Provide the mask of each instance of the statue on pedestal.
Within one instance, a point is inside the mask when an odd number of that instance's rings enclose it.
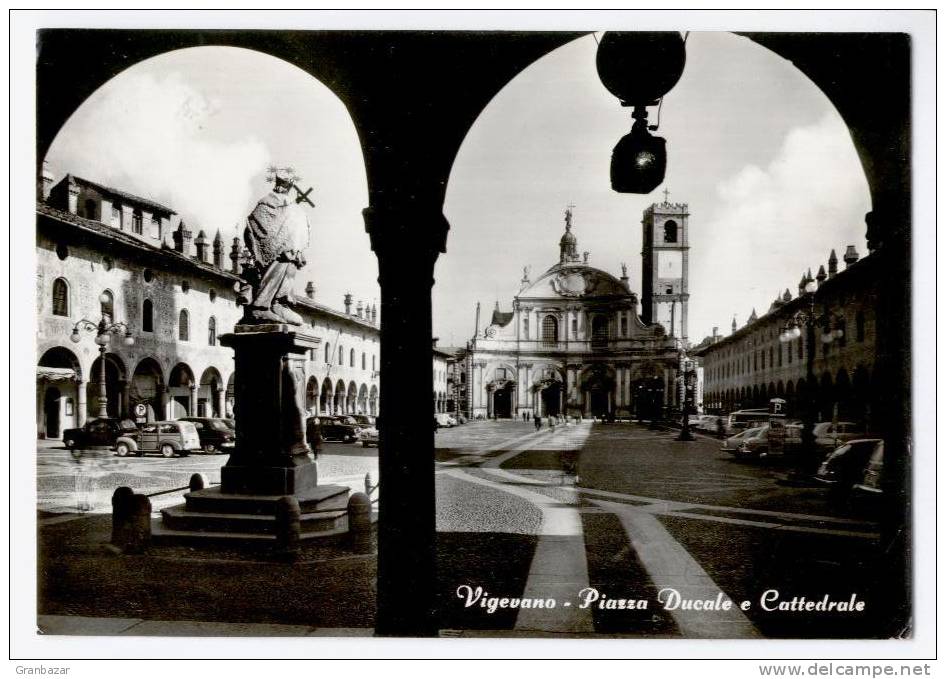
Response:
[[[249,264],[244,266],[243,273],[252,290],[252,297],[246,304],[242,324],[260,324],[283,323],[301,326],[302,318],[288,306],[293,300],[293,284],[296,272],[307,264],[301,249],[302,234],[308,231],[309,225],[298,199],[292,200],[288,191],[295,186],[295,178],[289,170],[281,168],[274,171],[272,191],[259,200],[251,214],[247,217],[244,240],[250,259]]]

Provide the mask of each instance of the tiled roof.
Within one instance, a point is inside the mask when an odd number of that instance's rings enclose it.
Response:
[[[162,246],[153,245],[126,232],[108,226],[98,221],[89,219],[52,207],[47,204],[38,202],[36,208],[38,214],[52,219],[59,223],[75,227],[82,231],[117,242],[138,250],[174,260],[183,268],[189,268],[227,279],[234,282],[242,279],[229,271],[215,267],[211,264],[194,259],[176,251]]]
[[[75,175],[68,175],[74,180],[79,183],[85,184],[101,192],[116,196],[130,202],[135,202],[169,214],[177,214],[174,210],[157,202],[116,189],[98,183]]]
[[[356,315],[347,314],[318,303],[304,296],[297,295],[295,298],[294,306],[305,308],[325,314],[337,319],[345,320],[369,330],[378,331],[378,326],[373,324],[364,318],[360,318]]]

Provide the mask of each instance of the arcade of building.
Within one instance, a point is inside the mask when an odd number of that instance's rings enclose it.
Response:
[[[70,341],[78,321],[124,323],[135,343],[126,346],[121,333],[112,337],[104,353],[107,414],[140,419],[172,419],[187,415],[225,417],[233,413],[233,351],[220,345],[218,336],[230,331],[242,315],[233,285],[239,282],[241,246],[239,239],[226,246],[219,232],[210,240],[202,230],[195,235],[181,220],[174,226],[175,211],[157,203],[68,174],[54,188],[51,175],[43,173],[37,201],[37,433],[40,438],[59,438],[64,429],[80,425],[99,414],[103,357],[94,333],[78,332],[77,341]],[[305,296],[297,298],[294,308],[323,343],[307,360],[306,408],[316,414],[377,414],[379,401],[379,327],[376,307],[345,297],[343,312],[315,302],[315,285],[309,281]]]

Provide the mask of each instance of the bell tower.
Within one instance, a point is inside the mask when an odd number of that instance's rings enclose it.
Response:
[[[687,203],[670,203],[669,190],[664,190],[664,202],[653,204],[644,211],[642,221],[643,237],[642,264],[642,320],[646,323],[661,323],[671,336],[686,340],[688,336],[688,223],[689,213]]]

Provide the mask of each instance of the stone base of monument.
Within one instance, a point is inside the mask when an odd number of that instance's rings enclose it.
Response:
[[[319,485],[317,465],[310,457],[305,438],[305,355],[319,347],[320,340],[297,327],[284,324],[236,325],[235,332],[221,337],[221,344],[233,348],[235,356],[235,397],[236,447],[221,471],[221,485],[185,493],[185,504],[162,510],[162,521],[153,527],[152,536],[154,542],[196,541],[200,542],[221,541],[254,544],[275,542],[278,533],[277,506],[281,498],[292,497],[299,505],[299,538],[303,540],[345,533],[348,527],[347,507],[350,488],[337,485]]]
[[[261,544],[275,541],[277,532],[276,507],[282,495],[255,495],[226,493],[219,487],[212,487],[184,494],[186,503],[161,510],[161,523],[153,528],[152,538],[153,542],[210,541],[232,541]],[[337,485],[320,485],[293,495],[300,504],[300,539],[305,540],[342,534],[348,530],[347,506],[350,488]]]

